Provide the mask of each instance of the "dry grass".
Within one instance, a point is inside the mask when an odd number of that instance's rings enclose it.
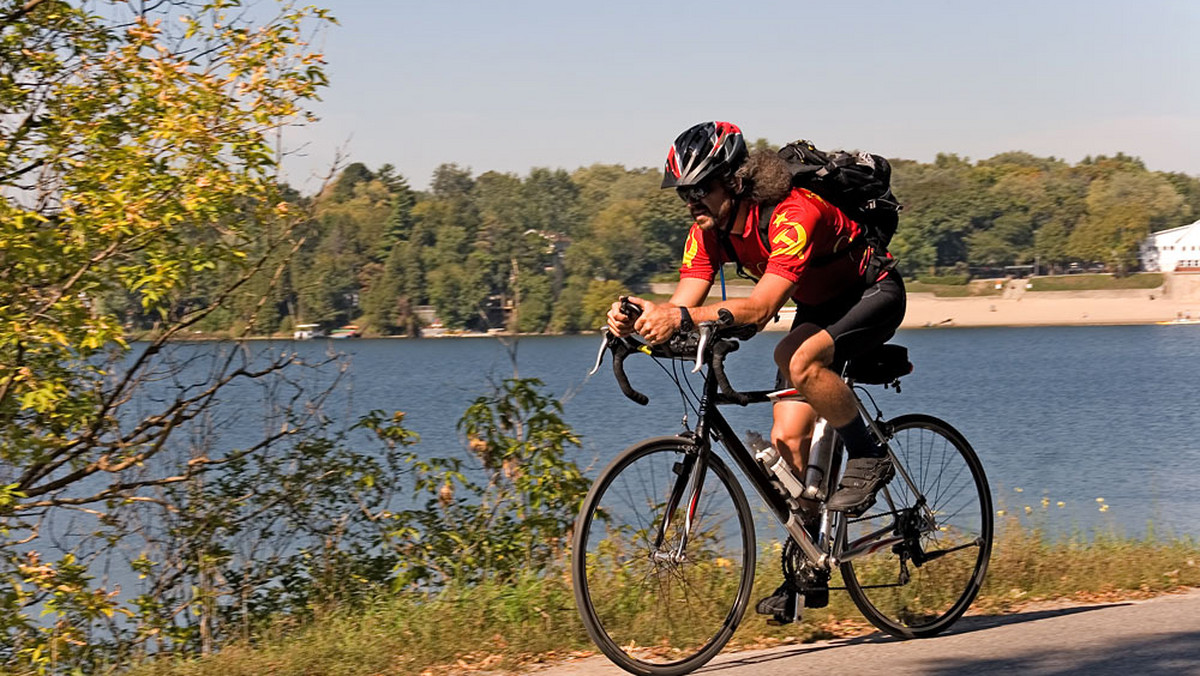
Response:
[[[487,584],[469,589],[452,589],[433,597],[399,595],[380,599],[368,609],[336,613],[301,629],[281,626],[254,646],[232,645],[208,659],[145,665],[134,671],[135,675],[194,676],[383,676],[418,674],[434,676],[476,672],[503,673],[531,664],[590,654],[595,651],[576,613],[569,579],[562,572],[530,576],[514,584]],[[1049,539],[1033,526],[1004,515],[1000,521],[988,576],[973,611],[1002,614],[1039,600],[1064,599],[1091,601],[1153,595],[1200,584],[1200,545],[1194,539],[1139,539],[1110,535]],[[829,608],[808,611],[802,624],[772,628],[750,613],[727,649],[759,647],[859,634],[872,631],[843,591],[832,593]],[[779,580],[777,549],[769,545],[760,557],[754,600],[771,592]]]

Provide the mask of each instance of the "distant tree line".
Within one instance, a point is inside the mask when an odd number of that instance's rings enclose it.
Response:
[[[390,164],[373,171],[359,163],[349,165],[320,194],[303,200],[315,213],[303,245],[260,326],[283,331],[298,323],[359,324],[370,334],[415,334],[422,322],[417,308],[426,307],[449,329],[503,328],[525,332],[567,332],[597,327],[611,299],[656,277],[671,278],[690,219],[674,193],[659,189],[660,171],[599,164],[569,172],[536,167],[526,177],[490,171],[479,175],[451,163],[436,168],[428,191],[416,191]],[[893,185],[904,206],[900,228],[891,246],[905,275],[916,277],[1034,264],[1044,273],[1060,272],[1072,262],[1102,265],[1123,275],[1138,268],[1138,244],[1151,232],[1184,224],[1200,212],[1200,179],[1180,173],[1150,172],[1139,159],[1123,155],[1089,158],[1073,166],[1061,160],[1014,151],[976,162],[945,153],[929,163],[895,159]],[[206,328],[223,331],[218,316]]]

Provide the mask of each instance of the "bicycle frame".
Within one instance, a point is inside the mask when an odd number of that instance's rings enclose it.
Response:
[[[699,421],[693,434],[698,452],[687,457],[683,469],[673,487],[655,542],[655,558],[666,558],[676,561],[684,560],[696,506],[707,473],[708,457],[713,451],[711,441],[714,437],[722,444],[761,497],[810,562],[821,568],[830,569],[842,563],[868,555],[905,540],[905,536],[894,520],[901,516],[885,486],[881,491],[893,518],[892,522],[849,543],[844,542],[845,521],[829,512],[823,511],[820,533],[821,543],[814,542],[797,513],[793,512],[787,501],[776,489],[767,472],[740,439],[717,407],[723,405],[743,403],[728,398],[719,391],[717,381],[711,370],[705,375],[703,391],[699,407]],[[665,539],[675,511],[687,493],[688,497],[684,528],[677,551],[669,554],[657,551]],[[933,523],[932,515],[913,481],[888,447],[889,452],[901,478],[918,497],[918,504],[924,511],[924,528]],[[886,440],[888,436],[855,394],[856,406],[879,439]],[[751,403],[768,403],[767,391],[744,393]],[[833,479],[825,467],[826,480]]]

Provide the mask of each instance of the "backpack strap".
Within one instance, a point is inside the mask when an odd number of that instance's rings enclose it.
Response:
[[[767,252],[769,257],[771,249],[771,244],[769,238],[769,230],[771,217],[778,206],[779,202],[765,203],[759,205],[758,220],[756,224],[756,229],[764,248]]]

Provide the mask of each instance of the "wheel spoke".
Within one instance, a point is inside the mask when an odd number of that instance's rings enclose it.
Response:
[[[894,480],[887,490],[892,510],[915,509],[919,496],[924,496],[925,506],[917,515],[897,516],[902,519],[920,518],[905,529],[908,544],[898,548],[884,548],[875,554],[842,565],[842,574],[851,597],[869,620],[885,632],[904,637],[927,636],[941,632],[961,616],[978,592],[989,559],[993,526],[990,494],[981,465],[974,453],[958,433],[941,421],[925,416],[905,416],[890,422],[893,452],[912,480],[912,487],[905,480]],[[861,519],[848,522],[842,542],[853,541],[880,526],[883,513],[872,523]],[[907,568],[909,578],[905,584],[902,573]],[[913,560],[914,554],[921,563],[918,567]],[[926,519],[933,518],[932,529]]]
[[[673,467],[685,457],[682,441],[657,441],[625,452],[601,475],[583,507],[572,566],[581,614],[591,637],[612,660],[630,670],[658,674],[676,674],[695,669],[718,652],[744,612],[754,571],[753,523],[744,495],[726,466],[712,455],[697,502],[683,559],[675,559],[684,532],[691,493],[690,477],[683,477],[685,489],[673,515],[664,514],[680,477]],[[671,519],[661,546],[655,551],[652,546],[665,517]],[[588,515],[603,514],[607,526],[599,526],[602,520]]]

